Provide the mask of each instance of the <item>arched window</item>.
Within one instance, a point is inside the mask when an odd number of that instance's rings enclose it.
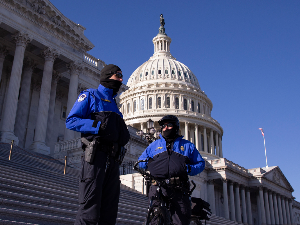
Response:
[[[175,109],[179,109],[179,98],[177,96],[175,99]]]
[[[141,99],[140,108],[140,110],[144,110],[144,99]]]
[[[148,108],[151,109],[152,109],[152,97],[150,97],[149,100],[149,104]]]
[[[127,113],[130,113],[130,103],[127,103]]]
[[[170,97],[167,97],[166,100],[166,108],[170,108]]]
[[[136,100],[134,100],[133,107],[133,112],[136,112]]]
[[[198,113],[201,113],[200,107],[200,103],[198,103]]]
[[[191,104],[191,108],[194,113],[194,101],[192,99]]]
[[[203,114],[205,114],[205,108],[206,106],[204,104],[203,109]]]
[[[188,100],[184,99],[184,110],[187,110],[187,101]]]
[[[161,97],[158,97],[157,100],[157,108],[161,108]]]

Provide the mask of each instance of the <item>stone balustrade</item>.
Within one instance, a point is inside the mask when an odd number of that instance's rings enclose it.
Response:
[[[94,67],[98,68],[100,70],[102,69],[104,62],[99,59],[98,59],[91,55],[87,53],[85,53],[84,56],[84,62],[88,63],[88,64],[93,66]]]
[[[80,148],[81,148],[81,139],[79,138],[75,139],[73,139],[65,141],[63,141],[56,143],[54,153],[65,152],[63,151],[74,150]]]

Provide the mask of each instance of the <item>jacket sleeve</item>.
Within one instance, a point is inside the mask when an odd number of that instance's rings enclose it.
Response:
[[[143,160],[149,160],[150,156],[149,157],[150,146],[152,145],[148,146],[142,154],[138,159],[138,161]],[[140,168],[147,169],[147,163],[149,162],[140,162],[139,165]]]
[[[190,169],[191,169],[188,174],[188,175],[192,176],[196,175],[200,173],[204,170],[205,166],[205,161],[202,157],[199,152],[196,148],[194,144],[191,144],[191,154],[189,158],[190,160]]]
[[[73,130],[78,132],[85,133],[97,134],[99,130],[101,123],[100,121],[96,122],[95,121],[91,119],[91,115],[90,115],[93,111],[94,106],[95,108],[95,101],[94,99],[89,92],[85,91],[86,92],[82,92],[74,104],[66,120],[66,128]]]

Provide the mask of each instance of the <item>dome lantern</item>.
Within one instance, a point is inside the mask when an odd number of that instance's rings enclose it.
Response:
[[[171,38],[166,35],[164,26],[165,24],[164,20],[163,15],[162,13],[160,16],[160,22],[161,26],[160,26],[158,35],[157,36],[153,38],[154,49],[154,53],[153,58],[161,56],[159,55],[167,56],[173,58],[170,52],[170,48]]]

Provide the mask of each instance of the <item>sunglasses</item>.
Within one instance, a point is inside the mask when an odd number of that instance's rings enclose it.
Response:
[[[120,73],[116,73],[116,76],[119,78],[123,78],[123,75]]]
[[[165,127],[173,128],[175,126],[171,123],[167,123],[169,124],[164,124],[162,125],[162,129],[167,128]]]

